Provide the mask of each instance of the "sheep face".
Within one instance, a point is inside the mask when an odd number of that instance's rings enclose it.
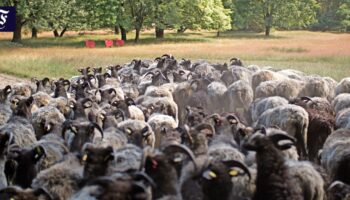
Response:
[[[187,112],[185,120],[185,124],[186,124],[191,127],[198,125],[203,122],[204,118],[206,117],[206,113],[205,113],[203,108],[199,107],[193,107],[187,106],[186,109]]]
[[[84,177],[88,179],[92,179],[96,177],[105,175],[107,171],[108,163],[114,159],[113,149],[112,147],[100,148],[94,146],[94,145],[90,144],[86,144],[83,149],[83,153],[82,160],[84,163]]]
[[[256,151],[258,152],[266,150],[272,146],[276,148],[281,150],[285,150],[290,148],[294,145],[296,141],[293,137],[286,134],[275,134],[267,136],[266,135],[266,130],[265,132],[264,129],[262,130],[263,134],[257,133],[251,136],[246,143],[243,144],[243,147],[247,149],[247,150]],[[279,141],[281,141],[284,140],[289,141],[287,142],[279,145]]]
[[[71,152],[79,152],[85,143],[89,142],[93,142],[93,141],[95,134],[95,129],[97,129],[101,134],[103,138],[103,132],[101,128],[95,123],[87,122],[83,122],[67,121],[63,124],[62,137],[67,140],[68,147],[69,147]],[[68,130],[71,133],[67,135]]]
[[[18,103],[18,104],[14,111],[14,114],[18,116],[24,117],[28,119],[32,116],[31,110],[33,105],[34,100],[33,97],[28,97],[30,98],[20,100]]]
[[[5,166],[5,173],[10,183],[21,186],[21,187],[26,188],[30,187],[32,180],[36,177],[37,173],[37,164],[46,154],[45,149],[41,146],[34,147],[33,149],[20,149],[17,145],[12,145],[9,150],[8,159]]]

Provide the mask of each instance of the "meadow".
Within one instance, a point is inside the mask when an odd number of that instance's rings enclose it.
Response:
[[[82,35],[75,32],[69,32],[62,38],[53,38],[51,33],[46,32],[40,33],[38,39],[29,39],[29,34],[24,38],[22,44],[15,45],[9,41],[12,35],[1,33],[0,38],[0,73],[26,78],[36,77],[40,78],[45,77],[55,78],[60,77],[67,77],[77,74],[76,68],[89,66],[93,67],[127,63],[135,58],[146,59],[152,59],[166,53],[173,54],[177,59],[185,58],[193,60],[204,59],[214,63],[221,63],[228,62],[231,57],[240,57],[245,65],[254,64],[261,66],[271,66],[277,68],[288,68],[300,70],[308,74],[318,74],[324,76],[329,76],[337,80],[350,76],[350,34],[340,33],[297,31],[274,31],[271,37],[267,38],[261,33],[243,32],[223,32],[220,37],[216,37],[216,32],[188,32],[180,34],[170,31],[165,33],[165,39],[154,39],[153,32],[146,31],[142,33],[140,43],[133,44],[133,32],[128,34],[129,39],[124,47],[104,48],[103,39],[115,39],[119,37],[108,31],[96,31],[94,32],[86,32]],[[97,41],[97,47],[92,49],[85,48],[84,43],[88,38]]]

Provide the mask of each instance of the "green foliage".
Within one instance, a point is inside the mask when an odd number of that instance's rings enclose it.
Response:
[[[316,0],[237,0],[235,6],[235,15],[234,15],[236,22],[238,28],[260,30],[265,29],[269,29],[273,27],[287,29],[296,27],[303,28],[316,21],[316,12],[318,8],[318,4]]]

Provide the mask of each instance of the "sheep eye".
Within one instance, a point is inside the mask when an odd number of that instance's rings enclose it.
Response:
[[[203,173],[203,177],[208,180],[211,180],[217,178],[217,174],[214,172],[210,170],[208,170]]]
[[[88,155],[86,154],[84,154],[83,158],[82,156],[82,161],[85,161],[83,162],[87,161]]]
[[[71,127],[71,131],[74,131],[72,132],[77,133],[78,132],[76,127]]]
[[[126,130],[127,134],[131,135],[132,134],[132,130],[128,128]]]
[[[229,171],[229,175],[233,177],[237,176],[239,173],[237,170],[233,169]]]

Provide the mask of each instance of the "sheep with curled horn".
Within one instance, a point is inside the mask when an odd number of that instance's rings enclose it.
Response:
[[[223,161],[218,162],[209,160],[201,161],[199,166],[192,168],[188,166],[185,166],[182,171],[183,175],[181,178],[180,185],[181,195],[184,200],[195,199],[202,199],[213,200],[218,198],[223,199],[230,199],[231,197],[232,188],[234,184],[231,179],[232,177],[248,175],[249,180],[251,176],[249,171],[247,167],[242,163],[238,161],[233,160]]]
[[[156,138],[155,134],[149,124],[143,121],[139,120],[133,120],[129,119],[122,122],[118,124],[118,129],[120,129],[125,135],[128,141],[128,143],[134,144],[142,148],[146,146],[150,146],[153,147],[155,146]]]
[[[180,144],[170,143],[163,148],[161,152],[148,148],[144,149],[144,152],[142,157],[142,161],[140,166],[140,170],[142,170],[151,177],[154,181],[157,187],[152,190],[153,196],[154,199],[163,198],[166,196],[179,196],[178,185],[178,175],[174,164],[181,163],[185,163],[186,161],[185,157],[177,154],[187,155],[188,158],[196,167],[195,158],[191,150],[185,146]]]
[[[230,65],[237,66],[242,66],[243,67],[244,66],[242,62],[239,58],[231,58],[230,61]]]
[[[96,136],[95,132],[95,128],[101,134],[100,136],[103,140],[103,131],[100,126],[95,123],[90,122],[88,121],[84,121],[68,120],[63,123],[62,134],[62,138],[66,140],[67,146],[71,152],[78,152],[82,149],[83,145],[87,142],[93,142],[97,136]]]
[[[0,126],[6,123],[11,116],[12,112],[9,100],[8,98],[12,91],[10,84],[5,87],[6,88],[0,89]]]
[[[296,141],[294,138],[286,134],[276,134],[266,135],[258,133],[251,136],[243,146],[248,150],[256,152],[257,171],[256,186],[256,190],[253,199],[320,199],[320,200],[325,198],[323,180],[321,176],[313,167],[310,162],[302,162],[287,160],[284,156],[281,151],[288,149],[294,145]]]
[[[32,78],[32,82],[34,82],[35,83],[37,87],[36,88],[36,92],[40,92],[38,91],[44,92],[48,94],[51,94],[52,92],[50,79],[47,77],[46,77],[42,79],[41,80],[36,78]]]
[[[54,85],[55,86],[53,98],[63,97],[68,98],[68,96],[66,87],[70,87],[71,84],[69,80],[61,79],[60,79],[56,81],[55,80]]]
[[[349,200],[350,198],[350,186],[347,184],[340,181],[334,181],[329,187],[327,191],[328,192],[328,196],[330,200]]]

